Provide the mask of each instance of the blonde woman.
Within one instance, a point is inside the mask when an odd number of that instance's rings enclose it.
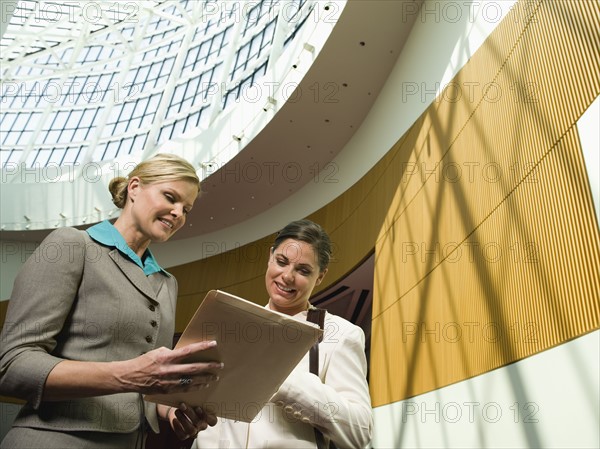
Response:
[[[171,351],[177,293],[177,281],[159,266],[149,248],[150,243],[166,241],[182,227],[198,195],[200,183],[193,166],[175,155],[160,154],[137,165],[127,178],[119,177],[112,180],[109,187],[114,204],[123,210],[114,224],[104,221],[84,231],[71,228],[62,228],[52,232],[25,263],[16,279],[1,337],[0,362],[0,394],[23,398],[26,402],[2,443],[1,448],[141,448],[144,444],[147,430],[158,432],[160,419],[167,423],[180,440],[188,438],[216,422],[215,418],[184,404],[176,408],[144,402],[142,395],[196,390],[217,379],[220,363],[180,363],[185,356],[205,349],[215,342],[200,343]]]

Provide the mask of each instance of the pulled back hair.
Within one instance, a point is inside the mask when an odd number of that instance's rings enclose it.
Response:
[[[150,158],[141,162],[131,171],[127,177],[116,177],[111,180],[108,187],[111,194],[113,203],[119,208],[124,208],[127,198],[127,188],[129,180],[133,177],[138,177],[143,185],[161,182],[170,181],[187,181],[195,184],[200,192],[200,181],[193,166],[189,162],[182,158],[173,154],[160,153]]]
[[[311,245],[317,254],[320,271],[322,272],[328,267],[331,256],[331,242],[329,236],[320,225],[309,220],[304,219],[291,222],[277,233],[272,249],[275,250],[284,241],[288,239],[292,239],[305,242]]]

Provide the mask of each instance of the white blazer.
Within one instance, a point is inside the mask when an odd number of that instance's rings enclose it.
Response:
[[[325,318],[324,337],[319,346],[319,377],[310,373],[308,352],[252,423],[236,422],[220,418],[216,426],[200,433],[194,443],[196,448],[316,448],[313,426],[317,427],[340,448],[363,448],[371,442],[373,420],[368,385],[366,380],[367,370],[364,333],[361,328],[337,316],[327,313]],[[307,311],[295,315],[296,319],[306,320]]]

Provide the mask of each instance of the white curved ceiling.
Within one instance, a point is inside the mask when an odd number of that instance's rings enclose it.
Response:
[[[270,116],[261,131],[251,130],[252,120],[246,128],[252,138],[234,128],[236,121],[232,120],[228,129],[218,130],[233,142],[243,148],[227,162],[193,155],[203,136],[181,139],[176,143],[186,157],[196,158],[199,170],[206,178],[203,183],[203,193],[189,218],[188,225],[177,234],[177,240],[205,235],[240,224],[263,213],[310,183],[317,184],[324,189],[343,180],[346,174],[340,171],[334,159],[359,127],[378,95],[406,40],[416,15],[406,15],[407,3],[418,6],[421,2],[401,2],[352,0],[346,4],[339,20],[328,39],[314,59],[314,47],[309,40],[299,43],[303,50],[299,58],[282,61],[289,64],[289,73],[305,71],[304,78],[289,78],[287,84],[280,85],[280,97],[288,100],[284,105],[280,102],[270,109],[268,103],[262,104],[262,114]],[[38,240],[49,231],[3,230],[1,239],[18,240]],[[317,2],[319,18],[324,22],[333,11],[327,2]],[[314,196],[307,208],[314,211],[325,204],[320,198]],[[371,167],[359,167],[364,174]],[[312,62],[310,69],[302,66]]]

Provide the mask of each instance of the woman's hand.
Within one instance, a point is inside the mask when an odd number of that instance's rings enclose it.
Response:
[[[217,372],[224,366],[219,362],[183,362],[188,358],[205,350],[216,346],[216,341],[207,341],[191,344],[181,348],[170,350],[164,347],[153,350],[134,359],[122,362],[113,362],[119,367],[115,370],[115,374],[123,386],[124,391],[133,391],[145,394],[159,394],[191,391],[206,387],[211,383],[218,380]]]
[[[200,407],[191,407],[182,402],[178,408],[173,407],[169,407],[167,411],[167,418],[175,434],[181,441],[190,438],[195,438],[198,432],[205,430],[209,426],[214,426],[217,422],[216,416],[208,413]]]
[[[210,383],[218,380],[217,374],[224,365],[219,362],[185,362],[189,357],[216,346],[216,341],[206,341],[192,344],[173,350],[162,347],[130,360],[111,362],[89,362],[65,360],[57,364],[48,375],[44,388],[43,401],[59,401],[126,392],[133,392],[145,394],[156,394],[192,391],[205,387]]]

